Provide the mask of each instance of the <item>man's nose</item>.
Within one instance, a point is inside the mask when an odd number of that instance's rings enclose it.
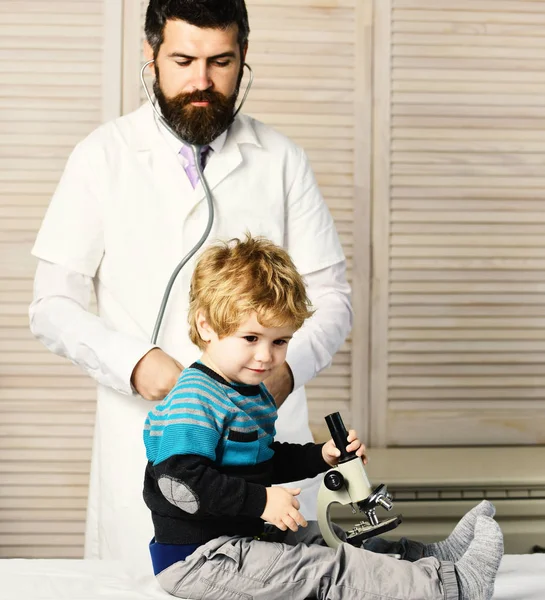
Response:
[[[207,61],[203,60],[204,61],[195,61],[194,66],[193,79],[192,83],[195,90],[203,91],[207,90],[212,87],[212,83],[210,75],[210,69]]]

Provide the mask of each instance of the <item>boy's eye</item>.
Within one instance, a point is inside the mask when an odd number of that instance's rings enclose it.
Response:
[[[256,342],[257,340],[257,336],[253,336],[249,335],[248,336],[244,336],[244,339],[249,342]]]
[[[282,346],[288,343],[287,340],[279,339],[274,341],[274,344],[278,346]]]

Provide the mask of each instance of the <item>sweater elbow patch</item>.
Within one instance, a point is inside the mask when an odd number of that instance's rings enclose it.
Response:
[[[194,514],[199,510],[199,503],[197,495],[184,483],[176,479],[169,476],[161,476],[158,481],[158,484],[162,494],[170,503],[187,513]]]

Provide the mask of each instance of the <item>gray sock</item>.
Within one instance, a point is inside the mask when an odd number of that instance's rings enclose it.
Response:
[[[459,585],[460,600],[491,600],[494,590],[494,582],[503,554],[503,537],[500,527],[491,517],[478,515],[475,526],[475,536],[464,556],[454,565]]]
[[[446,561],[457,562],[465,553],[473,539],[476,520],[480,516],[494,517],[495,513],[495,508],[493,504],[486,500],[484,500],[463,516],[448,538],[440,542],[425,545],[423,557],[432,556],[440,560]]]

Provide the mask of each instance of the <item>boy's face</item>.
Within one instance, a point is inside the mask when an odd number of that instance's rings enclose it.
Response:
[[[208,343],[203,355],[203,362],[228,381],[255,385],[261,383],[285,362],[288,344],[293,335],[294,331],[292,327],[264,327],[258,322],[255,312],[239,326],[236,332],[220,339],[201,316],[201,322],[197,316],[197,324],[202,338]]]

